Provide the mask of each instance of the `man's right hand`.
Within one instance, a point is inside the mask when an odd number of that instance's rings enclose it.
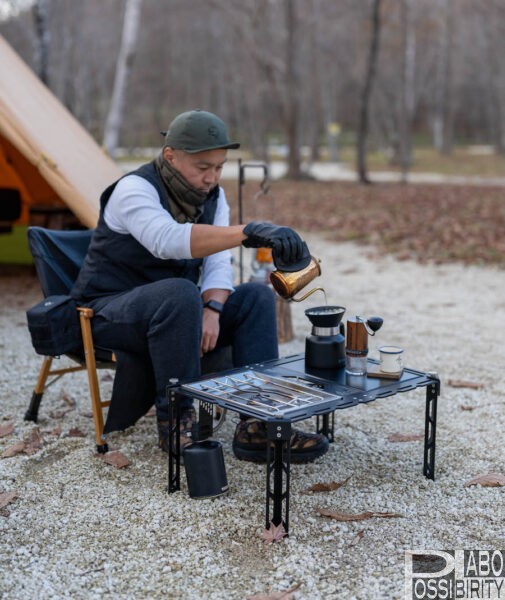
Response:
[[[272,248],[272,254],[276,267],[281,268],[287,265],[296,265],[301,264],[302,269],[310,260],[310,255],[306,245],[295,231],[289,227],[281,226],[266,222],[251,222],[244,227],[243,232],[247,237],[241,244],[245,247],[250,247],[254,248],[263,247],[267,247]]]

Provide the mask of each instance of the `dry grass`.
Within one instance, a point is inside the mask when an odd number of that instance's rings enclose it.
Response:
[[[416,173],[428,172],[449,175],[491,177],[505,177],[505,156],[492,153],[488,147],[465,146],[455,147],[451,155],[442,155],[430,147],[415,147],[413,155],[413,162],[409,171]],[[367,160],[368,168],[373,171],[400,171],[399,167],[391,164],[389,158],[385,152],[376,151],[368,153]],[[340,159],[351,166],[355,164],[356,148],[348,147],[341,150]]]

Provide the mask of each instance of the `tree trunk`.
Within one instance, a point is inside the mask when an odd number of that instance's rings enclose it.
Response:
[[[448,155],[452,152],[453,138],[453,123],[452,74],[452,47],[453,25],[453,11],[452,0],[443,0],[443,25],[441,39],[441,50],[440,81],[437,87],[436,112],[434,127],[434,140],[436,149],[442,154]]]
[[[411,24],[411,0],[403,0],[401,6],[401,16],[403,56],[401,87],[401,96],[399,120],[399,155],[403,182],[407,182],[408,174],[412,161],[411,134],[411,129],[414,106],[414,79],[415,57],[415,34],[412,29]]]
[[[381,0],[373,0],[372,19],[372,32],[369,53],[367,71],[365,82],[361,97],[358,134],[357,143],[357,166],[359,182],[368,184],[371,183],[367,173],[366,156],[366,144],[369,128],[369,105],[372,89],[373,82],[375,77],[379,50],[379,42],[381,22],[380,19],[380,12]]]
[[[312,0],[310,7],[311,18],[308,25],[309,31],[308,33],[310,41],[310,57],[309,61],[310,73],[310,86],[309,93],[308,114],[309,135],[310,145],[310,164],[320,159],[321,155],[320,150],[320,136],[324,126],[324,113],[322,105],[322,89],[318,51],[319,29],[319,2],[316,0]]]
[[[297,83],[296,60],[295,54],[296,48],[295,30],[296,26],[295,0],[284,0],[287,35],[286,52],[286,84],[285,88],[286,106],[286,129],[288,148],[288,166],[287,177],[291,179],[301,179],[299,132],[299,91]]]
[[[487,111],[490,126],[491,138],[496,154],[503,154],[505,151],[504,142],[503,117],[502,100],[501,91],[503,83],[500,66],[501,57],[499,53],[499,46],[497,42],[495,28],[491,26],[489,14],[484,13],[479,15],[484,36],[485,42],[485,57],[484,66],[488,89],[487,98]]]
[[[104,131],[103,144],[110,155],[114,156],[118,144],[119,134],[123,116],[128,79],[131,69],[135,52],[138,30],[140,19],[140,9],[142,0],[127,0],[125,10],[121,43],[116,66],[114,85],[109,111],[107,115]]]
[[[50,34],[48,12],[49,4],[49,0],[36,0],[33,6],[32,11],[36,34],[37,43],[35,61],[38,76],[45,85],[49,86],[49,56]]]
[[[277,325],[278,343],[284,343],[292,341],[294,337],[292,321],[291,308],[291,304],[277,294],[276,295],[276,313]]]

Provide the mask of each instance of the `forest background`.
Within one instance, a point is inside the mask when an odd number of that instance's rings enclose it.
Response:
[[[501,187],[391,185],[369,186],[294,181],[307,178],[315,161],[352,166],[362,184],[371,180],[369,169],[397,171],[406,183],[412,170],[505,178],[505,62],[505,6],[501,0],[223,0],[87,0],[83,2],[64,0],[4,0],[0,5],[0,32],[73,114],[114,157],[140,155],[160,145],[160,132],[178,112],[199,106],[217,113],[229,124],[233,136],[242,142],[240,156],[269,162],[279,158],[287,162],[287,180],[275,185],[275,197],[284,219],[295,226],[318,230],[331,230],[336,238],[372,241],[401,257],[505,263],[505,249],[501,240],[505,219]],[[226,184],[230,195],[236,195],[233,182]]]

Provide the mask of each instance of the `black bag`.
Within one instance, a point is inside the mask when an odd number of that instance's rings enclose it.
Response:
[[[70,296],[62,295],[54,295],[46,298],[31,308],[26,313],[33,346],[37,353],[47,356],[57,356],[72,351],[79,351],[82,347],[82,340],[76,302]]]

